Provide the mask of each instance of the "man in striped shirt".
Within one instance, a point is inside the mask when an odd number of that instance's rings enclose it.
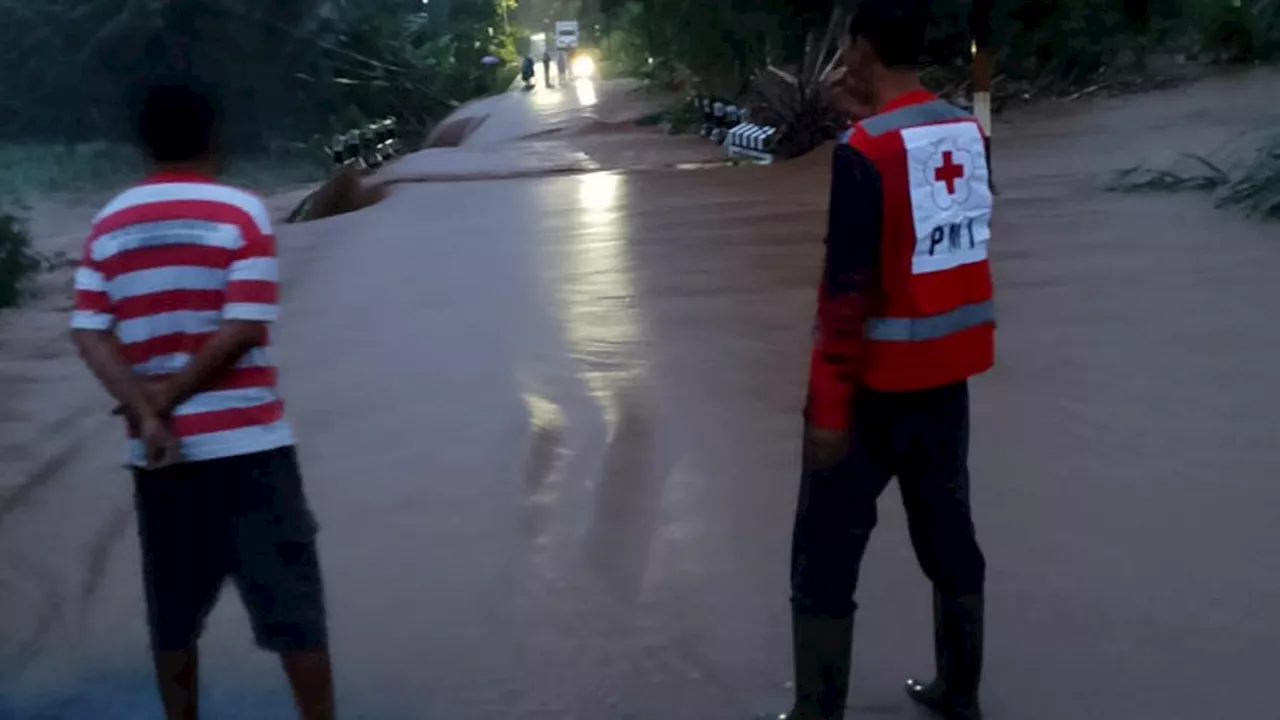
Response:
[[[216,182],[218,105],[211,95],[186,82],[152,84],[140,100],[137,130],[157,172],[112,200],[95,219],[76,278],[76,301],[71,324],[80,352],[128,420],[150,633],[161,697],[169,720],[197,718],[197,642],[226,577],[234,579],[251,617],[256,640],[263,648],[280,653],[303,719],[326,720],[334,715],[323,593],[315,542],[316,524],[304,496],[290,429],[276,387],[276,371],[268,354],[267,325],[277,319],[277,262],[270,217],[253,194]]]

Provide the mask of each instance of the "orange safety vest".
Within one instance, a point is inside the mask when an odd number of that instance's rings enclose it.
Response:
[[[926,92],[916,91],[897,99],[878,114],[857,123],[848,143],[870,160],[880,173],[884,200],[878,291],[869,294],[861,384],[881,392],[921,390],[959,382],[990,369],[994,362],[994,312],[992,283],[988,261],[992,199],[982,130],[974,117]]]

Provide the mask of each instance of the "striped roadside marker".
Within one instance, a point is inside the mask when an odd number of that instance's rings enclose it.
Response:
[[[770,163],[774,160],[773,145],[778,132],[777,128],[749,123],[741,123],[728,132],[725,142],[726,153],[732,157],[746,157],[762,163]]]

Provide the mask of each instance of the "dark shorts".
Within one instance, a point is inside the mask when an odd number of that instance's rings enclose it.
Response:
[[[154,651],[174,651],[189,648],[198,638],[227,578],[232,578],[247,609],[258,645],[271,651],[290,652],[320,648],[327,644],[326,612],[315,540],[317,526],[307,504],[293,447],[248,455],[182,464],[155,471],[135,471],[135,494],[149,625]]]

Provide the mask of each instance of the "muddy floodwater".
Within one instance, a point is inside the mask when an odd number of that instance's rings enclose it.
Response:
[[[346,718],[747,718],[786,706],[790,692],[787,557],[797,484],[801,408],[827,190],[825,154],[767,168],[671,169],[704,158],[705,142],[624,133],[599,114],[613,85],[507,94],[469,110],[490,116],[464,143],[411,156],[385,171],[395,183],[387,200],[361,212],[279,230],[285,284],[284,313],[273,340],[311,499],[320,521],[340,706]],[[999,318],[997,369],[973,383],[973,463],[975,516],[990,566],[985,701],[994,720],[1225,720],[1272,717],[1280,600],[1280,381],[1277,377],[1280,233],[1196,197],[1108,194],[1099,188],[1112,170],[1179,152],[1227,153],[1275,116],[1276,73],[1256,72],[1149,95],[1018,111],[996,128],[997,211],[992,246]],[[138,552],[127,481],[108,401],[57,343],[41,344],[43,375],[18,376],[27,355],[7,341],[5,447],[29,463],[0,488],[0,718],[160,718],[148,671]],[[911,554],[897,492],[888,492],[862,574],[852,687],[852,718],[917,718],[900,688],[903,678],[932,668],[929,590]],[[204,637],[204,690],[209,718],[291,718],[283,677],[270,657],[253,650],[244,612],[228,591]]]

